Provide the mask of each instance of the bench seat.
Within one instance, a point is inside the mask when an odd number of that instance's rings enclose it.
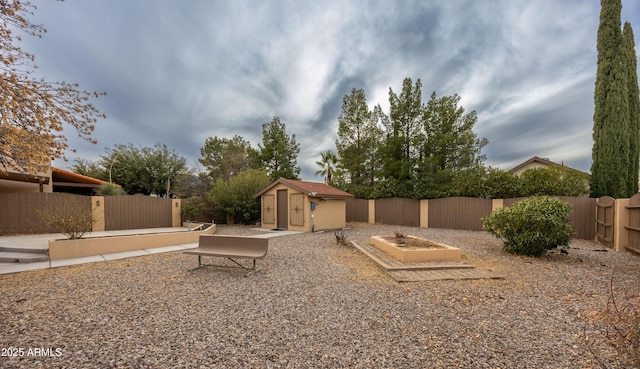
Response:
[[[253,259],[253,271],[255,268],[257,259],[264,259],[268,250],[268,239],[264,238],[249,237],[243,236],[232,236],[210,235],[200,235],[198,248],[184,251],[184,254],[198,255],[198,268],[210,265],[208,264],[202,264],[201,256],[225,257],[243,268],[245,267],[233,259]]]

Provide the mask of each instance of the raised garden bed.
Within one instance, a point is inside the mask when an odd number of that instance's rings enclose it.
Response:
[[[404,244],[397,242],[399,241],[396,237],[372,236],[369,243],[375,247],[383,251],[389,255],[401,261],[408,262],[431,261],[440,261],[444,260],[451,261],[461,261],[462,253],[460,249],[442,243],[413,236],[407,236],[403,237]]]

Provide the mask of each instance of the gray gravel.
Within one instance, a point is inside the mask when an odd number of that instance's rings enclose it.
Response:
[[[605,306],[612,273],[618,287],[637,294],[640,287],[640,257],[625,253],[594,251],[603,247],[588,241],[574,241],[568,255],[554,253],[539,259],[503,254],[500,242],[486,233],[357,224],[345,232],[349,240],[366,241],[370,235],[391,235],[395,229],[463,248],[466,260],[478,267],[502,273],[504,280],[438,281],[398,284],[388,277],[354,248],[335,246],[333,232],[272,237],[268,256],[257,264],[263,269],[245,279],[240,269],[210,267],[188,272],[198,264],[195,256],[174,252],[114,261],[0,276],[0,346],[7,355],[9,347],[23,349],[22,357],[0,357],[0,368],[425,368],[597,368],[584,344],[582,332],[594,329],[587,319],[589,313]],[[247,227],[219,227],[219,234],[256,234]],[[611,368],[623,367],[612,361]]]

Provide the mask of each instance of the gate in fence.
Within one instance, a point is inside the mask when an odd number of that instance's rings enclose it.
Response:
[[[629,218],[628,225],[624,227],[628,230],[628,245],[626,245],[626,248],[636,253],[640,253],[640,194],[637,194],[631,197],[628,207]]]
[[[614,212],[615,199],[611,197],[606,196],[596,199],[596,241],[610,248],[614,246],[614,220],[615,210]]]

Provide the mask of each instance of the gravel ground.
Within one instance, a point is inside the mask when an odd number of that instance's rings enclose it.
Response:
[[[257,264],[263,269],[245,279],[240,268],[205,268],[187,271],[197,265],[196,256],[174,252],[106,262],[0,276],[0,332],[0,368],[399,368],[598,368],[583,339],[583,333],[597,328],[587,320],[590,313],[605,306],[612,274],[616,288],[638,294],[640,287],[640,257],[625,253],[595,251],[603,247],[588,241],[573,241],[568,255],[554,253],[539,259],[503,254],[500,242],[487,233],[356,224],[344,232],[349,240],[366,242],[370,235],[391,235],[397,228],[405,233],[429,238],[462,248],[467,261],[481,268],[494,270],[506,277],[502,280],[440,281],[397,284],[356,249],[335,245],[333,232],[272,237],[268,256]],[[219,234],[256,234],[251,228],[219,226]],[[622,364],[609,361],[610,368],[623,368]],[[603,358],[611,352],[598,351]]]

